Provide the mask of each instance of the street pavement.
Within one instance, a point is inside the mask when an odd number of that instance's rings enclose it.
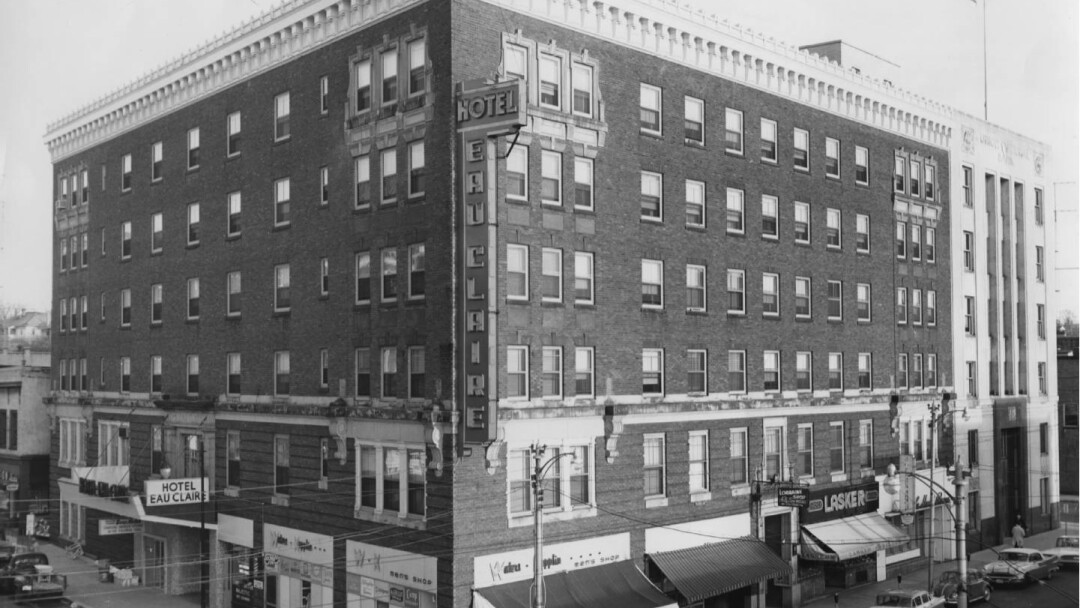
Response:
[[[75,559],[70,558],[64,549],[50,543],[41,543],[37,550],[47,554],[55,572],[67,576],[66,602],[48,603],[49,606],[62,606],[68,602],[74,608],[198,608],[201,602],[199,593],[176,596],[164,594],[161,589],[138,586],[124,586],[115,582],[101,582],[98,567],[94,559],[83,557]],[[0,607],[17,606],[10,597],[0,596]],[[35,603],[33,608],[46,608],[46,603]]]
[[[1074,608],[1080,605],[1077,595],[1077,570],[1062,569],[1055,577],[1053,582],[1048,584],[1038,583],[1009,588],[995,585],[990,602],[984,604],[990,608],[1018,608],[1022,605],[1037,606],[1041,608]],[[802,604],[812,608],[868,608],[874,605],[878,593],[900,587],[908,589],[926,589],[928,581],[926,569],[907,573],[902,576],[902,584],[898,585],[895,578],[839,591],[838,602],[834,598],[831,587],[829,595]],[[1034,535],[1025,539],[1025,547],[1043,549],[1053,547],[1057,537],[1066,534],[1077,534],[1076,523],[1070,528],[1061,528]],[[1005,544],[971,554],[968,568],[980,569],[996,559],[996,552],[1012,547]],[[935,581],[944,571],[959,569],[959,561],[934,562],[933,569]]]

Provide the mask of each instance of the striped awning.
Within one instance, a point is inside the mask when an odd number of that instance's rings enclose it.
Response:
[[[663,575],[689,603],[715,597],[745,587],[793,573],[791,566],[761,541],[751,537],[665,552],[646,554],[646,560],[659,569]]]
[[[800,545],[800,554],[803,558],[819,561],[841,561],[887,549],[894,546],[908,542],[909,538],[904,532],[891,524],[878,513],[866,513],[860,515],[812,524],[804,525],[802,529],[802,541]]]

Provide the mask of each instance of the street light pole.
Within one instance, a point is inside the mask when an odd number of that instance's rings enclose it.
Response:
[[[923,481],[931,487],[931,493],[935,489],[948,498],[952,499],[953,509],[952,516],[955,524],[956,534],[956,548],[958,555],[960,575],[960,582],[958,586],[958,608],[968,608],[966,584],[967,566],[966,539],[966,511],[963,504],[965,489],[970,471],[962,466],[957,456],[955,467],[954,484],[954,491],[951,495],[948,490],[932,478],[908,471],[898,471],[895,465],[890,463],[887,469],[886,478],[883,483],[886,492],[892,495],[897,493],[899,486],[898,474],[904,474]],[[929,589],[934,589],[932,580]]]
[[[543,577],[543,489],[542,485],[544,476],[560,458],[570,455],[572,463],[576,461],[576,455],[573,451],[557,453],[544,462],[543,459],[547,446],[536,444],[529,447],[533,460],[533,473],[531,479],[531,486],[533,497],[534,535],[533,578],[531,608],[546,608],[546,590]]]

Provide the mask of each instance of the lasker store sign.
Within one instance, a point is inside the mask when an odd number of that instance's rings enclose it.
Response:
[[[831,520],[871,512],[877,511],[879,498],[878,493],[878,485],[876,481],[866,483],[837,488],[833,488],[811,492],[807,506],[804,511],[801,518],[802,523],[811,523]]]
[[[146,491],[146,503],[148,507],[206,502],[207,498],[204,489],[209,487],[208,478],[182,478],[180,479],[154,480],[146,480],[144,483]]]

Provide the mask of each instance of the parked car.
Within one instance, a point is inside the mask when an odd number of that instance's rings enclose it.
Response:
[[[1057,555],[1045,555],[1039,550],[1027,548],[1014,548],[1001,551],[998,555],[998,560],[990,563],[984,569],[985,577],[993,584],[1016,584],[1043,579],[1050,580],[1059,567]]]
[[[16,602],[24,602],[28,600],[34,600],[35,606],[39,600],[62,597],[67,586],[67,575],[54,573],[51,565],[35,565],[35,573],[14,575],[14,594]]]
[[[944,598],[946,606],[953,606],[957,604],[959,587],[960,583],[966,578],[967,595],[969,603],[977,601],[987,601],[991,598],[992,587],[981,571],[974,569],[968,569],[966,577],[962,577],[960,571],[944,571],[934,586],[933,595]]]
[[[1074,567],[1080,566],[1080,536],[1074,535],[1067,535],[1056,538],[1055,547],[1042,551],[1046,555],[1058,556],[1060,566],[1068,565]]]
[[[872,608],[933,608],[944,606],[946,600],[941,597],[935,597],[926,591],[917,589],[895,589],[878,594]]]
[[[15,578],[20,575],[29,575],[36,574],[38,565],[49,565],[49,560],[46,554],[38,552],[28,552],[26,553],[15,553],[2,564],[0,564],[0,593],[7,594],[13,593],[16,589]]]

